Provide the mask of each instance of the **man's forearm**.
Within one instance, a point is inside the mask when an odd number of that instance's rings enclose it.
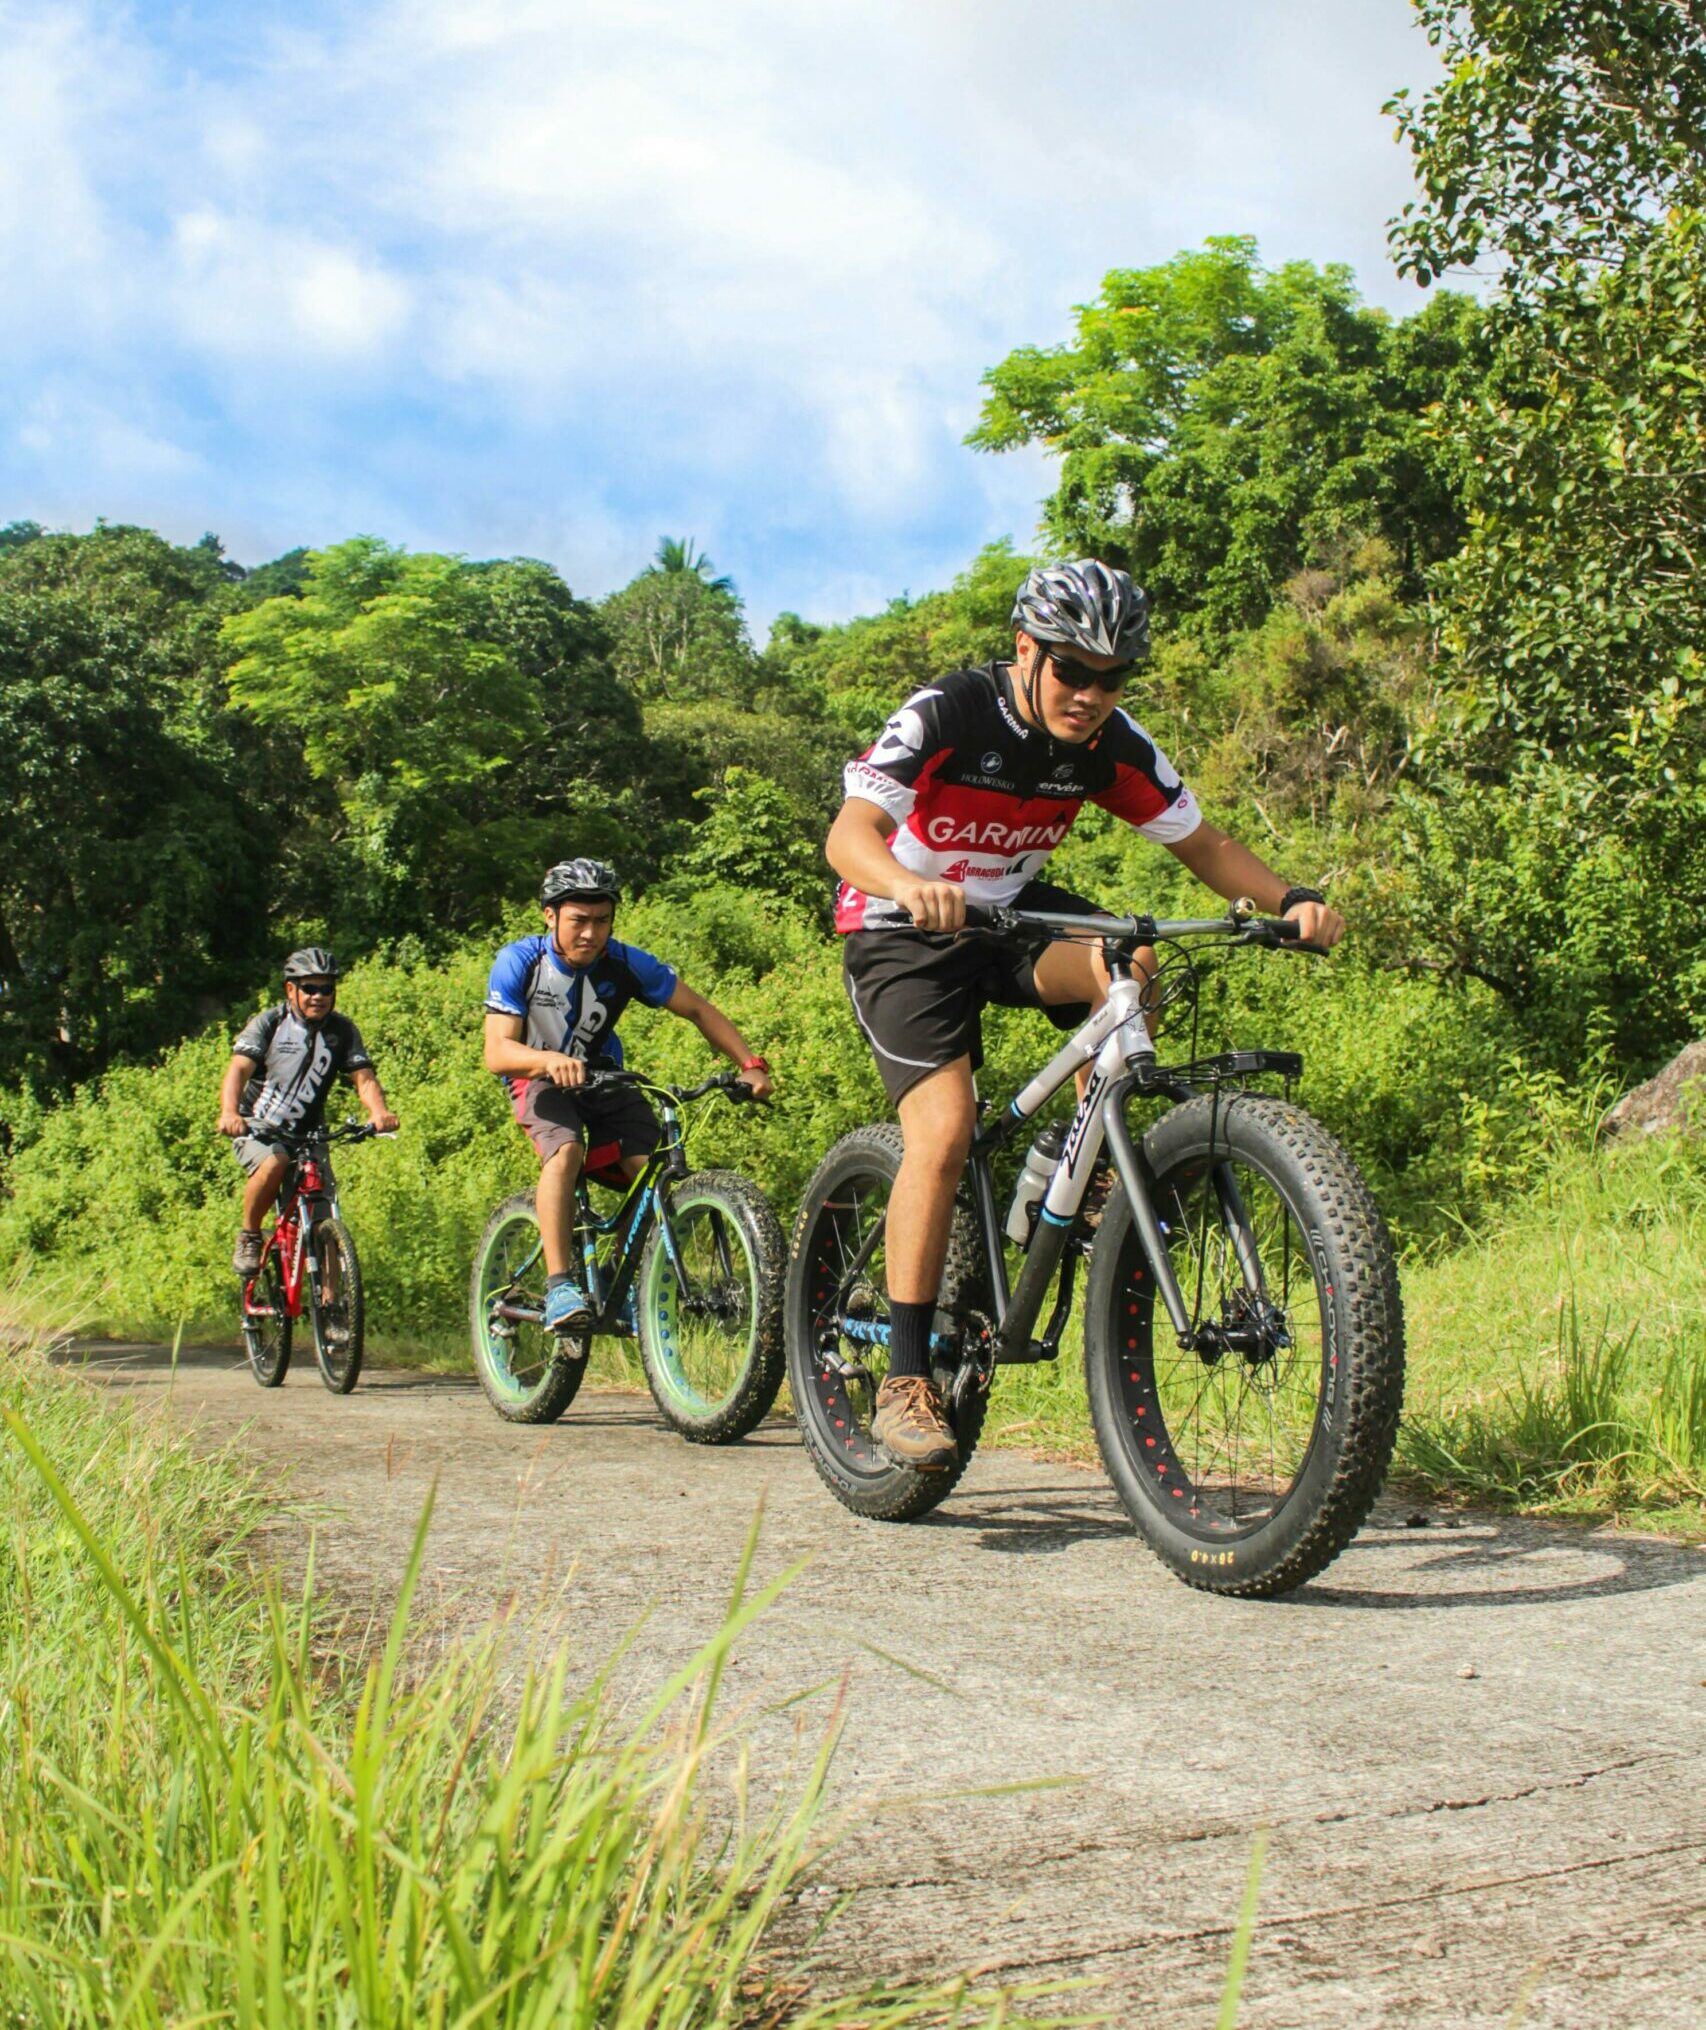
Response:
[[[853,804],[845,805],[832,826],[825,845],[825,857],[837,875],[866,894],[883,899],[894,899],[896,887],[909,877],[888,847],[887,836],[892,836],[892,823],[886,836],[882,827],[888,822],[874,805]]]
[[[1245,845],[1215,828],[1205,827],[1174,849],[1177,857],[1208,886],[1228,901],[1249,896],[1264,913],[1276,914],[1291,883],[1269,867]]]
[[[363,1073],[358,1073],[354,1081],[358,1098],[370,1114],[389,1111],[388,1103],[376,1074],[370,1070]]]
[[[498,1043],[488,1045],[484,1055],[487,1069],[496,1075],[530,1077],[546,1075],[549,1054],[532,1048],[517,1040],[506,1039]]]
[[[711,1045],[739,1066],[755,1055],[733,1023],[713,1004],[705,1002],[697,1014],[696,1024]]]

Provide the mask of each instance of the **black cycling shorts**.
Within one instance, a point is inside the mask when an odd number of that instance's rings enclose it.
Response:
[[[511,1082],[511,1103],[517,1120],[531,1138],[543,1166],[570,1143],[584,1144],[589,1161],[614,1147],[622,1157],[649,1156],[661,1140],[661,1123],[641,1091],[626,1083],[589,1092],[583,1088],[559,1086],[542,1076]]]
[[[927,1074],[968,1055],[974,1072],[983,1064],[981,1013],[986,1005],[1039,1008],[1062,1030],[1076,1029],[1089,1017],[1090,1003],[1046,1005],[1036,989],[1033,967],[1048,941],[1043,936],[1003,935],[977,930],[954,933],[880,929],[848,932],[844,940],[844,973],[855,1016],[874,1052],[887,1094],[894,1105]],[[1033,880],[1015,898],[1014,908],[1098,915],[1098,905],[1052,884]]]

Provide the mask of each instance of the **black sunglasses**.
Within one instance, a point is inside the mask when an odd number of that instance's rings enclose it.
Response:
[[[1118,694],[1136,665],[1130,661],[1105,670],[1094,670],[1063,655],[1050,646],[1044,650],[1052,667],[1056,680],[1069,690],[1080,691],[1094,687],[1111,694]]]
[[[337,990],[335,982],[325,981],[299,981],[295,982],[300,994],[307,996],[335,996]]]

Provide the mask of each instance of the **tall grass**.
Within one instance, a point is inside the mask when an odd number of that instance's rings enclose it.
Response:
[[[832,1733],[807,1752],[789,1795],[761,1803],[746,1782],[743,1758],[713,1727],[718,1682],[731,1644],[778,1589],[750,1590],[750,1542],[723,1627],[633,1721],[617,1717],[605,1673],[577,1689],[562,1654],[509,1685],[503,1630],[419,1668],[409,1632],[430,1508],[423,1514],[395,1612],[376,1653],[347,1658],[309,1583],[294,1601],[253,1580],[246,1551],[263,1507],[229,1456],[199,1457],[153,1422],[111,1410],[25,1350],[1,1356],[0,1520],[12,1555],[0,1564],[0,1726],[11,1749],[0,1767],[0,2020],[65,2025],[656,2026],[790,2022],[807,2025],[1001,2021],[1008,2001],[955,1987],[815,2001],[778,1969],[765,1941],[815,1854]]]
[[[1530,1194],[1493,1229],[1442,1260],[1415,1265],[1406,1280],[1414,1359],[1399,1463],[1434,1486],[1535,1509],[1673,1508],[1706,1503],[1706,1152],[1687,1140],[1670,1139],[1561,1160],[1535,1179]]]

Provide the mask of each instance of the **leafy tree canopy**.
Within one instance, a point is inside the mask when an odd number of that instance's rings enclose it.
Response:
[[[640,699],[676,702],[740,694],[753,681],[755,658],[740,599],[730,578],[716,574],[710,559],[689,540],[661,540],[654,564],[605,601],[601,610],[611,638],[613,665],[617,675]]]
[[[1489,253],[1503,257],[1507,287],[1520,300],[1543,290],[1561,262],[1617,263],[1674,206],[1699,206],[1706,195],[1706,6],[1695,0],[1412,0],[1416,13],[1445,66],[1445,78],[1418,102],[1401,90],[1387,104],[1414,156],[1423,194],[1392,221],[1391,238],[1398,266],[1424,283]]]
[[[1469,539],[1439,579],[1446,646],[1462,687],[1457,750],[1461,765],[1504,778],[1527,756],[1587,771],[1616,804],[1618,824],[1641,823],[1657,845],[1682,810],[1706,803],[1706,696],[1699,651],[1706,629],[1701,529],[1706,526],[1706,156],[1706,9],[1687,0],[1454,5],[1416,0],[1417,10],[1452,68],[1421,104],[1393,101],[1425,194],[1392,225],[1401,260],[1422,277],[1487,250],[1504,258],[1505,294],[1493,313],[1499,351],[1482,387],[1461,393],[1440,418],[1459,450]]]
[[[214,642],[205,600],[226,581],[207,552],[177,550],[145,530],[99,529],[89,537],[39,536],[0,552],[0,920],[0,1081],[22,1076],[51,1084],[85,1074],[118,1052],[148,1049],[207,1013],[206,995],[222,996],[244,976],[263,935],[264,859],[273,832],[265,802],[246,803],[232,777],[233,752],[212,705],[217,678],[197,660]]]
[[[1470,359],[1479,318],[1469,298],[1444,298],[1400,325],[1360,303],[1348,268],[1297,263],[1265,272],[1252,238],[1226,237],[1153,268],[1111,270],[1096,300],[1077,309],[1074,341],[1054,348],[1022,347],[983,376],[988,393],[971,444],[994,452],[1038,442],[1061,454],[1060,486],[1045,506],[1045,529],[1057,547],[1125,563],[1153,595],[1162,621],[1192,619],[1211,634],[1259,623],[1284,581],[1318,551],[1357,533],[1383,534],[1415,587],[1422,568],[1454,547],[1459,531],[1445,460],[1422,421]]]

